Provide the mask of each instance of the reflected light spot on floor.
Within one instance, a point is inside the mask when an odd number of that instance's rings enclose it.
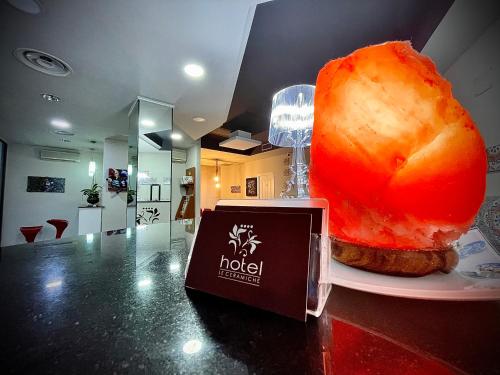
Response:
[[[194,339],[195,340],[190,340],[186,342],[183,346],[183,352],[189,354],[193,354],[199,352],[201,349],[202,345],[201,341]]]

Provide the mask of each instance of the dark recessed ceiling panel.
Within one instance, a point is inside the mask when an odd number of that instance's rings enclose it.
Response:
[[[452,4],[453,0],[275,0],[257,6],[231,105],[225,128],[232,130],[240,129],[254,133],[263,131],[268,129],[271,102],[273,94],[284,87],[302,83],[315,84],[317,73],[329,60],[346,55],[360,47],[392,40],[410,40],[416,50],[421,50]]]

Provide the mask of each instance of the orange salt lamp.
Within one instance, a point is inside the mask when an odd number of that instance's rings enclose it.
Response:
[[[432,251],[436,257],[433,261],[439,263],[452,242],[469,228],[483,200],[485,192],[486,160],[485,145],[473,121],[467,112],[452,95],[450,83],[440,76],[431,60],[415,51],[409,42],[390,42],[359,49],[346,57],[330,61],[320,71],[316,83],[314,125],[311,148],[310,182],[311,196],[328,198],[330,205],[330,230],[340,247],[333,246],[334,256],[348,264],[378,272],[415,275],[425,274],[451,266],[443,264],[426,267],[418,264],[406,272],[396,257],[409,257],[413,263],[415,257],[428,258],[431,253],[419,254],[423,251]],[[396,263],[386,268],[380,262]]]

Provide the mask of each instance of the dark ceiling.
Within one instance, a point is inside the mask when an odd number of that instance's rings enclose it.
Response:
[[[295,84],[304,83],[315,84],[317,73],[329,60],[346,55],[360,47],[392,40],[411,40],[415,49],[421,50],[452,4],[454,0],[275,0],[257,6],[227,120],[223,127],[232,130],[243,130],[255,133],[267,130],[269,125],[270,107],[273,94],[282,88]]]

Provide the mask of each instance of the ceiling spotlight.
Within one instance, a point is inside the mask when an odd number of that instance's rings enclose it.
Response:
[[[194,78],[198,78],[204,75],[204,70],[202,66],[195,64],[189,64],[184,67],[184,72],[189,76]]]
[[[171,135],[171,139],[174,140],[180,140],[182,139],[182,135],[178,133],[172,133]]]
[[[155,122],[152,120],[149,119],[145,119],[141,121],[141,125],[145,126],[146,127],[153,127],[155,126]]]
[[[206,120],[205,118],[201,117],[193,117],[193,119],[192,120],[196,122],[205,122]]]
[[[50,94],[46,93],[42,93],[40,94],[43,99],[49,102],[57,102],[61,101],[61,98],[55,95]]]
[[[71,128],[71,124],[68,122],[64,120],[60,119],[54,119],[50,122],[52,126],[61,129],[67,129]]]

